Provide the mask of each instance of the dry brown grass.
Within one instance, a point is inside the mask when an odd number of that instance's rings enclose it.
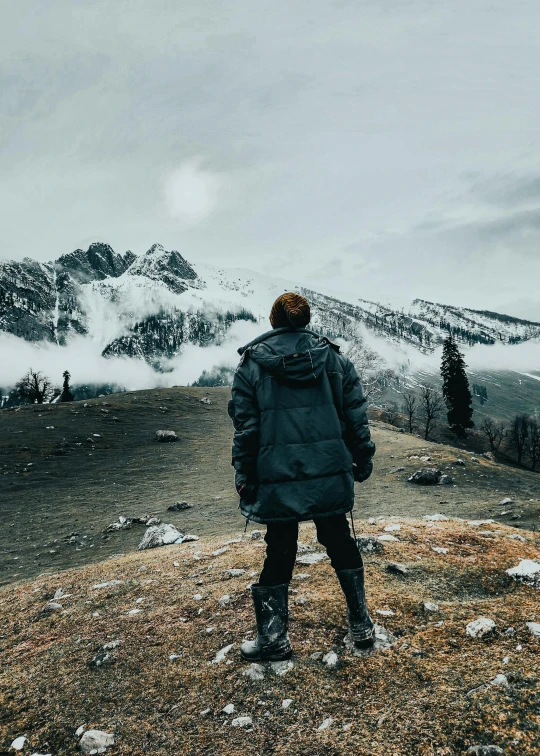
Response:
[[[81,724],[115,733],[116,743],[109,754],[226,754],[230,756],[257,754],[320,755],[459,754],[475,743],[497,743],[510,755],[537,754],[540,750],[539,639],[532,637],[524,622],[540,620],[539,591],[513,582],[503,571],[523,558],[539,557],[538,542],[509,540],[512,530],[497,525],[498,534],[484,535],[465,523],[451,520],[428,528],[424,522],[402,520],[401,542],[385,544],[385,554],[365,559],[370,610],[393,609],[396,615],[378,619],[398,637],[394,648],[365,659],[351,656],[342,645],[345,629],[344,602],[328,562],[298,569],[311,575],[308,581],[293,581],[291,599],[291,637],[295,648],[294,667],[282,677],[267,671],[265,680],[253,683],[241,674],[248,667],[238,656],[238,644],[254,623],[248,590],[249,572],[259,569],[264,549],[247,537],[216,558],[210,554],[223,540],[209,540],[124,556],[28,582],[0,592],[0,643],[3,663],[0,678],[0,749],[6,753],[13,738],[24,733],[30,740],[23,753],[69,754],[79,752],[75,731]],[[489,616],[498,623],[494,637],[473,641],[465,635],[465,624],[479,616]],[[87,664],[104,643],[119,638],[115,664],[95,669]],[[233,702],[238,715],[249,714],[254,719],[251,732],[233,727],[221,708]],[[61,601],[65,611],[44,615],[42,608],[60,586],[72,596]],[[310,658],[313,651],[337,650],[340,665],[334,670]],[[492,687],[467,696],[467,692],[493,679],[497,673],[507,674],[510,688]],[[384,569],[389,561],[398,561],[411,568],[408,578],[391,574]],[[209,665],[218,650],[228,643],[236,643],[225,662]],[[94,590],[93,585],[113,578],[125,581],[116,587]],[[234,566],[248,570],[242,577],[229,578],[224,571]],[[423,601],[437,602],[440,614],[425,614]],[[314,532],[311,525],[304,525],[301,540],[310,543]],[[228,592],[232,603],[220,609],[217,599]],[[327,731],[316,731],[327,716],[335,719]],[[439,555],[431,549],[435,545],[449,548],[449,554]],[[363,532],[381,532],[381,526],[364,526]],[[508,625],[517,629],[513,638],[503,634]],[[289,709],[280,707],[284,698],[294,699]],[[307,604],[295,605],[297,597],[307,597]],[[126,613],[136,607],[143,610],[134,616]],[[203,593],[203,601],[193,600],[195,593]],[[172,663],[169,654],[182,656]]]

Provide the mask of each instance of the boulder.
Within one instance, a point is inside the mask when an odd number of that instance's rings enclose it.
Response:
[[[305,565],[312,565],[322,561],[328,560],[327,554],[320,552],[314,552],[310,553],[304,554],[295,559],[297,563]]]
[[[533,636],[538,637],[540,638],[540,623],[530,621],[532,622],[526,622],[526,626]]]
[[[155,436],[155,440],[159,442],[164,443],[175,442],[179,440],[178,436],[175,431],[169,430],[157,430]]]
[[[476,756],[504,756],[504,750],[496,745],[474,745],[469,748],[467,752],[468,754],[472,754]]]
[[[263,680],[265,677],[264,668],[261,664],[253,663],[241,674],[245,677],[254,682]]]
[[[484,617],[481,617],[469,623],[466,627],[466,633],[469,637],[477,639],[478,638],[483,638],[490,635],[494,632],[496,625],[492,619]]]
[[[148,527],[144,534],[143,538],[138,546],[138,550],[143,550],[168,545],[175,543],[182,543],[184,539],[184,535],[177,530],[172,524],[166,524],[162,524]]]
[[[409,576],[409,570],[403,565],[399,563],[392,562],[386,565],[386,569],[388,572],[404,576]]]
[[[83,735],[80,742],[80,749],[83,754],[104,753],[108,747],[114,745],[114,736],[103,731],[95,730],[88,730]]]
[[[438,485],[442,475],[441,471],[435,468],[422,468],[414,473],[408,478],[408,482],[420,485]]]
[[[453,480],[450,476],[446,474],[442,474],[439,480],[438,485],[451,485],[453,484]]]
[[[540,563],[537,561],[528,559],[524,559],[515,567],[506,570],[506,574],[519,582],[529,585],[536,588],[540,588]]]

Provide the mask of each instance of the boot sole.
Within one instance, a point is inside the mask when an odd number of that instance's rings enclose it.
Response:
[[[269,655],[247,656],[240,651],[240,655],[244,660],[254,662],[269,662],[291,660],[293,653],[292,648],[290,651],[284,654]]]

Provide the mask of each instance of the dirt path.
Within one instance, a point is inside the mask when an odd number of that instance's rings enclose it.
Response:
[[[103,533],[105,527],[120,516],[154,514],[185,532],[212,536],[237,532],[245,526],[238,509],[230,461],[232,427],[226,410],[229,388],[199,389],[182,387],[114,395],[97,400],[42,407],[30,406],[0,413],[0,508],[3,526],[0,532],[0,585],[100,560],[136,549],[144,531],[143,525],[108,535]],[[454,448],[427,443],[412,436],[376,426],[373,430],[378,449],[375,473],[367,483],[357,487],[356,518],[384,515],[418,516],[437,511],[465,518],[497,517],[504,511],[509,511],[501,520],[507,522],[514,512],[522,515],[511,524],[530,527],[540,522],[539,476],[499,465],[480,457],[475,463],[465,454],[466,466],[449,470],[458,486],[422,488],[405,483],[409,474],[425,464],[408,456],[429,453],[433,464],[446,466],[459,455]],[[181,441],[161,445],[153,440],[157,429],[175,429]],[[167,506],[181,499],[193,504],[193,509],[177,513],[167,512]],[[516,504],[502,509],[497,503],[509,495]],[[389,473],[400,466],[406,471]],[[208,396],[211,405],[199,401]]]

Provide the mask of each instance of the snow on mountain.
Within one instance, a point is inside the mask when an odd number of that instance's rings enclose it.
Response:
[[[97,345],[104,356],[125,356],[143,359],[155,368],[163,369],[166,361],[182,353],[188,345],[207,347],[221,344],[236,321],[259,322],[262,330],[268,327],[268,313],[273,302],[281,292],[293,290],[303,293],[312,305],[312,328],[330,336],[354,343],[368,335],[403,357],[412,350],[420,356],[433,354],[450,331],[465,345],[513,345],[540,338],[540,325],[501,314],[415,300],[410,306],[398,308],[350,296],[341,298],[307,288],[296,282],[240,269],[229,269],[203,264],[191,264],[178,252],[155,244],[143,255],[117,254],[106,244],[96,243],[88,248],[64,255],[54,262],[42,264],[27,258],[21,262],[0,262],[0,329],[33,342],[47,341],[64,345],[74,334],[84,335]]]

